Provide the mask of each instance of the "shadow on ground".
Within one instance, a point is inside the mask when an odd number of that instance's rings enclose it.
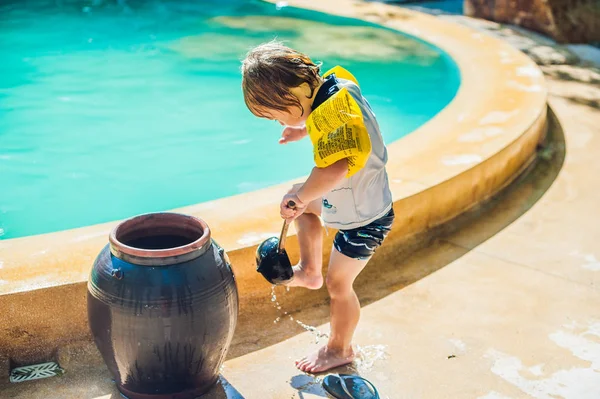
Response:
[[[219,380],[211,390],[200,397],[202,399],[247,399],[238,391],[222,376],[220,376]],[[119,393],[117,389],[113,385],[112,393],[102,396],[95,397],[92,399],[127,399]]]
[[[558,66],[546,66],[542,68],[548,79],[554,82],[551,89],[550,95],[564,98],[575,104],[586,106],[600,110],[600,69],[595,67],[583,66],[560,65]],[[575,88],[568,83],[572,82],[581,83],[586,84],[585,89]]]

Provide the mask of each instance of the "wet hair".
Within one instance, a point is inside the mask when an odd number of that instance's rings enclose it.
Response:
[[[268,117],[265,113],[270,109],[274,110],[285,111],[293,106],[299,107],[304,115],[304,110],[299,99],[290,92],[291,89],[307,83],[311,89],[310,98],[314,95],[314,90],[321,84],[320,69],[320,64],[316,64],[306,55],[290,48],[277,41],[272,41],[260,45],[249,51],[241,66],[242,78],[242,86],[245,102],[249,110],[258,117]]]

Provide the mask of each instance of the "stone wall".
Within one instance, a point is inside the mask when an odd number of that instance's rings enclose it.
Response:
[[[589,43],[600,42],[600,0],[465,0],[464,7],[465,15],[518,25],[550,36],[560,43]]]

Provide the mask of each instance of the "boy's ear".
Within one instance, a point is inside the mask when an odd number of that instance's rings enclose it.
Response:
[[[301,88],[303,94],[308,98],[310,99],[315,94],[316,90],[312,90],[310,86],[307,82],[305,82],[300,85],[300,89]]]
[[[311,93],[314,97],[314,95],[316,91],[315,89],[314,93],[310,86],[307,82],[305,82],[300,85],[296,87],[290,89],[290,93],[295,96],[299,99],[303,96],[309,99],[312,98]]]

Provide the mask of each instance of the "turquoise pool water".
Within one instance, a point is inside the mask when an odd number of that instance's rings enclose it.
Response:
[[[453,98],[459,85],[459,72],[450,58],[436,49],[403,35],[364,23],[255,1],[117,1],[22,0],[0,4],[0,192],[0,240],[67,229],[119,219],[146,212],[164,210],[254,190],[307,174],[312,166],[310,140],[282,147],[277,142],[282,128],[275,122],[257,119],[246,110],[240,90],[239,61],[250,47],[276,37],[323,62],[325,70],[339,63],[354,73],[377,115],[387,143],[399,139],[431,118]]]

